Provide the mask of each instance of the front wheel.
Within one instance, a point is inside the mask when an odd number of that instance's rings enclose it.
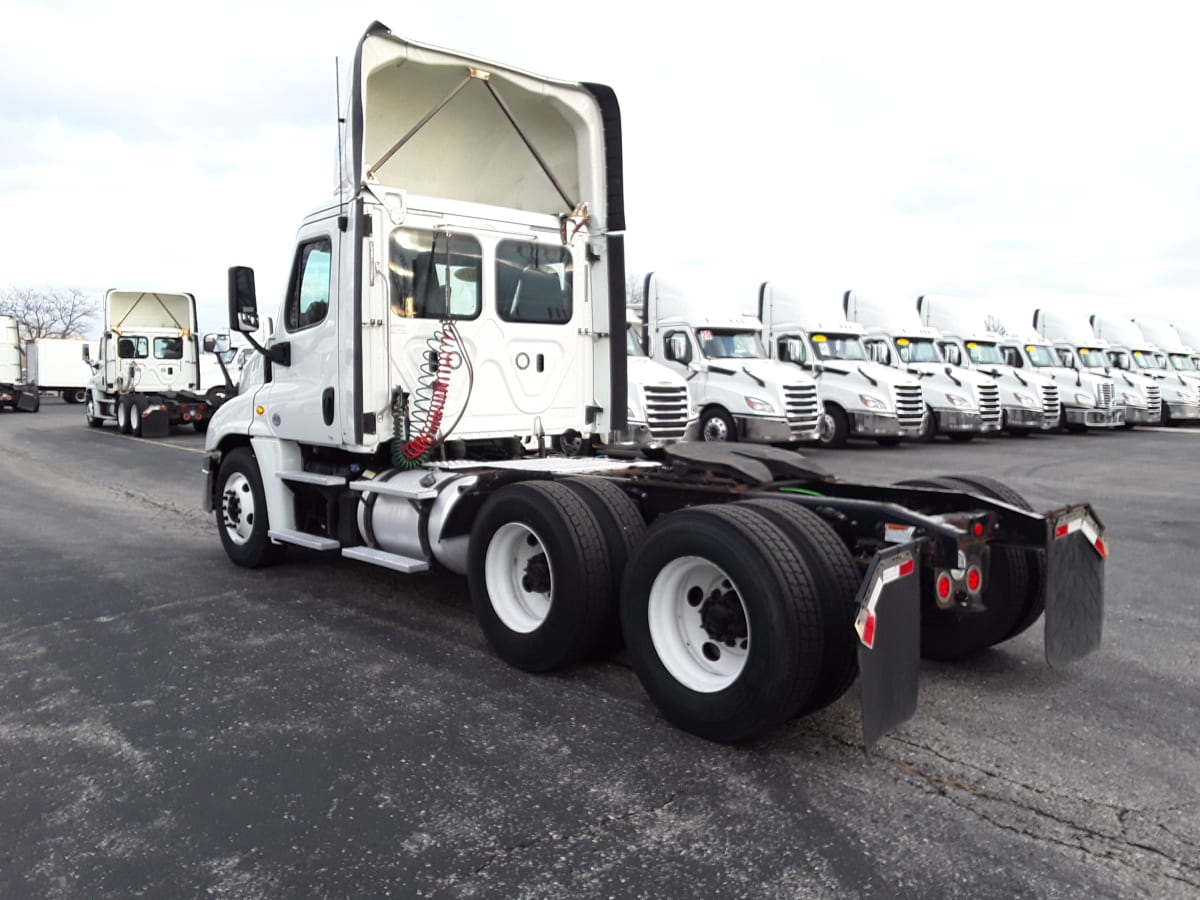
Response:
[[[85,395],[83,402],[85,407],[84,412],[87,425],[93,428],[98,428],[102,426],[103,422],[102,418],[96,414],[95,407],[95,399],[89,390]]]
[[[819,445],[826,448],[840,448],[846,445],[850,432],[850,424],[846,412],[840,407],[833,403],[825,403],[823,412],[819,424]]]
[[[814,580],[799,551],[778,526],[757,511],[731,504],[692,507],[662,516],[651,527],[626,571],[621,595],[621,621],[630,661],[645,690],[670,722],[698,736],[724,743],[755,739],[808,706],[820,685],[823,652],[823,613]]]
[[[228,453],[221,462],[217,479],[219,494],[215,503],[218,531],[222,544],[228,556],[235,564],[249,568],[259,568],[272,562],[282,553],[282,548],[272,543],[269,537],[269,521],[262,481],[255,456],[249,447],[239,447]]]
[[[728,412],[719,407],[713,407],[703,413],[700,423],[700,431],[704,441],[713,442],[736,441],[738,439],[735,422]]]
[[[914,436],[913,440],[920,443],[929,443],[933,441],[937,433],[937,426],[936,417],[932,409],[926,407],[925,415],[923,417],[919,432]]]

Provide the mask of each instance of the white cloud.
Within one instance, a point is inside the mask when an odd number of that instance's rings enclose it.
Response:
[[[1192,316],[1200,227],[1200,119],[1192,112],[1200,62],[1191,46],[1196,16],[1187,4],[1012,3],[987,8],[958,3],[779,4],[747,1],[725,7],[624,2],[595,5],[480,3],[404,4],[381,13],[377,4],[218,2],[198,7],[180,25],[152,3],[16,3],[7,4],[0,44],[0,237],[8,283],[84,286],[159,286],[196,292],[208,328],[222,324],[227,265],[253,264],[265,306],[281,294],[295,228],[304,212],[328,196],[335,175],[334,55],[346,68],[361,32],[377,14],[400,33],[558,77],[610,83],[622,102],[630,269],[712,273],[750,285],[768,279],[832,290],[882,284],[903,295],[942,290],[977,298],[1036,298],[1037,303]]]

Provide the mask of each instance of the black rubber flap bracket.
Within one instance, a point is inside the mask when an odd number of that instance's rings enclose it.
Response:
[[[1046,585],[1045,608],[1045,655],[1049,666],[1059,669],[1098,649],[1102,637],[1104,606],[1104,574],[1107,545],[1103,538],[1103,525],[1090,506],[1083,504],[1047,514]]]
[[[858,594],[859,612],[855,625],[858,635],[859,686],[862,715],[864,747],[868,752],[881,736],[914,715],[917,705],[920,652],[920,592],[919,559],[922,541],[915,541],[880,550],[873,558]]]

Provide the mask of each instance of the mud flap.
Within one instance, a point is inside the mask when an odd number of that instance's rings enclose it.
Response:
[[[24,412],[38,412],[40,405],[39,396],[35,393],[23,391],[17,393],[16,404],[16,410]]]
[[[879,551],[872,560],[858,596],[859,612],[855,625],[858,635],[859,688],[862,713],[864,747],[868,751],[883,734],[912,717],[916,710],[920,656],[920,583],[918,564],[921,542],[910,542]]]
[[[142,419],[142,436],[146,438],[160,438],[168,436],[170,432],[170,424],[168,412],[163,409],[153,409],[144,413]]]
[[[1102,537],[1103,527],[1090,507],[1083,506],[1047,516],[1045,623],[1045,655],[1049,666],[1058,669],[1094,651],[1101,642],[1104,610],[1104,570],[1107,547]]]

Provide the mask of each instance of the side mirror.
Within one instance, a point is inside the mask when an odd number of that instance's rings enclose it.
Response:
[[[91,360],[90,353],[90,348],[89,344],[85,343],[82,346],[82,357],[83,361],[90,364]]]
[[[787,361],[799,364],[803,364],[805,360],[804,346],[802,341],[797,337],[788,338],[781,342],[782,358]]]
[[[256,331],[259,325],[253,268],[235,265],[229,269],[228,276],[229,311],[229,327],[240,333],[248,333]]]
[[[222,335],[211,333],[205,335],[203,339],[203,352],[221,354],[226,353],[230,348],[230,339],[228,335]]]

